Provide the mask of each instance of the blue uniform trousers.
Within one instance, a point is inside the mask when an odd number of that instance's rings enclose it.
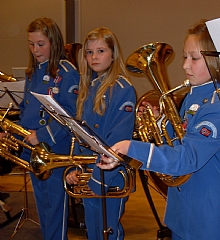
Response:
[[[63,167],[58,169],[54,169],[52,174],[47,180],[43,181],[39,180],[31,173],[31,177],[32,183],[34,190],[34,194],[37,206],[39,218],[40,219],[42,235],[44,240],[67,240],[67,229],[68,223],[67,225],[68,215],[68,196],[64,189],[62,180],[63,174]]]

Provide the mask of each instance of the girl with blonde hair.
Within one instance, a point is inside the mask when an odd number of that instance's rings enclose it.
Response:
[[[134,89],[129,80],[123,60],[120,47],[117,38],[109,29],[103,27],[92,30],[86,37],[82,48],[81,65],[81,76],[79,90],[79,94],[77,102],[77,118],[86,121],[90,128],[109,146],[120,140],[132,138],[134,123],[134,107],[136,103],[136,94]],[[103,223],[102,198],[86,198],[83,200],[85,212],[85,221],[88,232],[88,238],[91,240],[99,240],[103,239]],[[107,226],[112,228],[112,234],[108,235],[108,240],[123,239],[124,235],[123,229],[120,220],[124,210],[124,206],[127,198],[106,198],[106,214]],[[119,171],[125,171],[124,167],[120,166],[113,170],[104,172],[104,180],[105,192],[111,187],[123,188],[123,179]],[[94,166],[93,173],[89,183],[90,188],[96,195],[101,195],[101,183],[100,169]],[[69,184],[78,183],[77,171],[72,171],[66,178]],[[95,153],[90,150],[79,146],[77,154],[90,155]]]

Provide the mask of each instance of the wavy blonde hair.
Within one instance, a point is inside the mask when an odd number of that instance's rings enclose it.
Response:
[[[102,27],[101,28],[97,28],[91,31],[87,36],[84,41],[81,52],[81,61],[80,68],[81,78],[79,88],[79,93],[77,101],[77,118],[80,119],[82,118],[83,107],[89,93],[89,87],[91,83],[93,71],[89,66],[86,59],[86,55],[87,45],[89,41],[97,40],[101,39],[105,41],[107,45],[112,51],[112,58],[113,60],[111,66],[107,69],[106,73],[103,78],[93,103],[93,111],[97,113],[98,115],[103,116],[106,110],[105,99],[104,101],[103,96],[109,87],[110,89],[110,93],[112,92],[112,88],[117,79],[119,75],[123,75],[126,79],[128,76],[125,65],[123,60],[120,46],[118,41],[116,37],[112,31],[106,28]]]

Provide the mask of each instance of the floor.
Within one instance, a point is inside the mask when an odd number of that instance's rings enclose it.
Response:
[[[163,217],[165,209],[166,200],[163,194],[158,193],[157,186],[148,177],[148,187],[159,218],[158,223],[156,220],[149,203],[142,185],[139,174],[137,174],[137,185],[136,192],[131,194],[127,203],[126,204],[125,212],[122,218],[122,222],[125,232],[125,240],[149,240],[170,239],[165,237],[162,238],[158,237],[158,230],[162,230],[161,229],[158,224],[164,226],[163,221]],[[0,176],[0,192],[16,192],[21,190],[24,191],[23,185],[24,183],[24,175],[18,174],[15,169],[14,172]],[[86,238],[84,229],[76,228],[72,227],[70,223],[68,230],[68,240],[85,240]],[[27,191],[31,193],[32,189],[31,183],[29,180],[27,186]],[[26,228],[25,223],[21,228]],[[27,174],[27,178],[29,178],[29,174]],[[19,234],[19,230],[17,234]],[[4,227],[7,228],[7,226]]]

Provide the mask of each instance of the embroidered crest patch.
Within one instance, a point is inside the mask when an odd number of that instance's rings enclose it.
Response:
[[[128,105],[124,107],[124,111],[127,112],[132,112],[133,111],[133,107],[130,105]]]
[[[209,136],[211,133],[212,132],[208,129],[204,127],[200,130],[200,134],[201,134],[206,137],[210,137]]]
[[[73,93],[77,95],[78,95],[78,88],[77,88],[73,90]]]
[[[132,101],[126,101],[128,102],[124,102],[119,109],[120,110],[124,110],[126,112],[133,112],[134,107],[134,103],[130,102]]]
[[[212,134],[212,137],[215,138],[217,137],[217,129],[214,124],[208,121],[202,121],[202,122],[196,125],[195,128],[196,129],[200,128],[201,126],[200,134],[201,134],[207,137],[211,134]],[[208,127],[205,127],[206,126]]]
[[[79,92],[78,85],[74,85],[70,87],[68,91],[70,93],[72,93],[78,95],[78,90]]]

